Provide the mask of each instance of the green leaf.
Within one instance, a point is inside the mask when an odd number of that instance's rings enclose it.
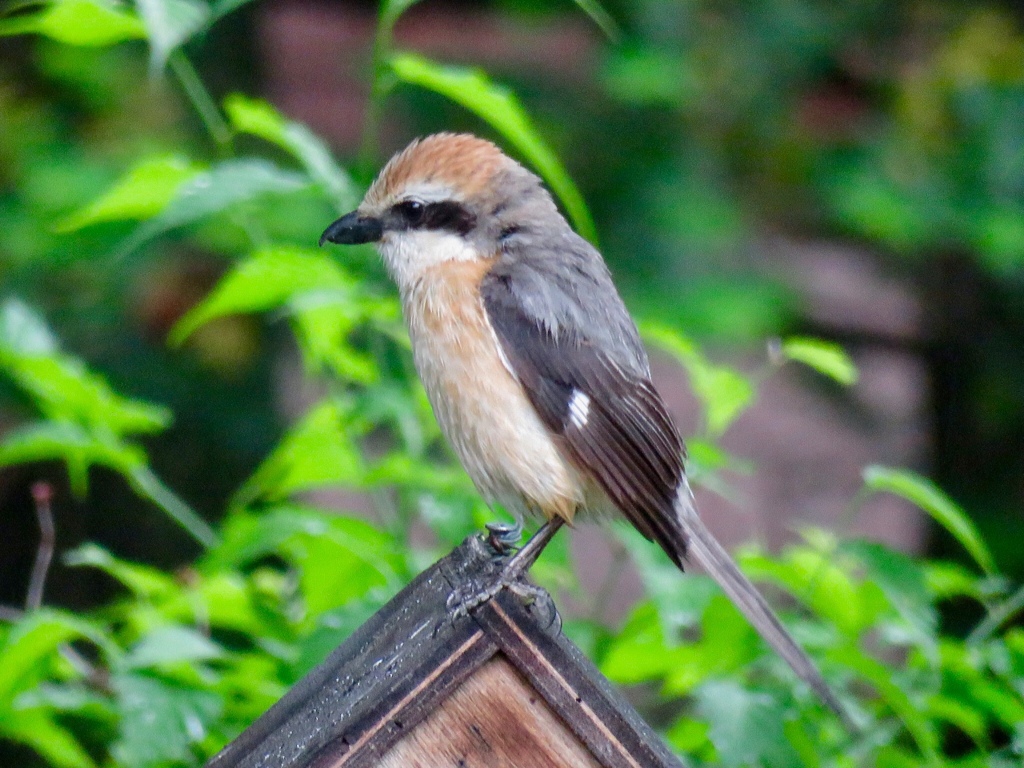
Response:
[[[147,35],[144,24],[132,14],[121,10],[115,4],[101,0],[55,0],[46,4],[37,13],[17,15],[0,20],[0,36],[27,34],[39,34],[63,43],[80,46],[108,46],[125,40],[143,38]]]
[[[977,217],[973,235],[975,251],[979,254],[982,263],[1004,280],[1012,280],[1014,275],[1018,273],[1024,260],[1024,216],[1019,208],[1006,206],[995,209]]]
[[[356,207],[360,197],[350,176],[335,162],[327,145],[304,125],[288,120],[265,101],[250,98],[240,94],[234,94],[225,98],[224,107],[230,123],[235,131],[249,133],[281,147],[297,158],[305,168],[313,180],[321,186],[330,197],[339,212],[346,212]]]
[[[179,345],[202,325],[216,318],[232,314],[256,312],[276,308],[288,301],[310,293],[322,296],[329,294],[340,304],[352,305],[356,283],[338,264],[318,251],[287,247],[276,247],[257,252],[240,262],[218,284],[212,293],[180,319],[169,335],[170,344]]]
[[[857,382],[858,372],[853,362],[839,344],[818,339],[803,337],[790,337],[783,341],[780,348],[781,354],[787,359],[804,364],[841,384],[849,386]]]
[[[687,659],[679,658],[666,675],[664,689],[667,693],[679,696],[686,694],[711,677],[725,677],[745,668],[763,652],[763,646],[755,630],[725,595],[718,594],[711,600],[701,620],[701,637],[698,643],[686,647]]]
[[[36,708],[20,708],[4,712],[0,719],[0,738],[19,743],[31,748],[46,760],[47,764],[61,768],[92,768],[95,764],[81,745],[70,732],[54,720],[53,713],[42,707]]]
[[[299,491],[330,485],[358,486],[363,482],[364,472],[361,456],[345,428],[346,414],[334,401],[325,401],[316,406],[295,426],[236,494],[232,506],[244,506],[257,499],[280,499]]]
[[[707,682],[696,693],[698,710],[710,726],[710,737],[715,746],[722,764],[730,768],[753,765],[777,768],[798,767],[802,766],[799,756],[787,739],[785,733],[785,710],[773,697],[765,693],[756,693],[746,690],[731,680]]]
[[[886,597],[915,633],[916,645],[930,652],[933,658],[936,647],[936,635],[938,627],[938,616],[932,603],[931,596],[922,568],[910,557],[875,542],[858,541],[843,543],[842,551],[853,555],[866,567],[868,580],[881,588]]]
[[[19,299],[11,297],[4,300],[0,307],[0,349],[16,357],[51,355],[58,350],[58,341],[40,315]]]
[[[225,530],[224,543],[211,552],[203,567],[214,570],[229,567],[243,567],[269,554],[282,556],[301,570],[301,582],[308,611],[314,615],[363,597],[374,587],[385,587],[393,593],[403,581],[402,559],[393,538],[380,532],[364,521],[291,504],[282,504],[260,513],[236,512],[231,515]]]
[[[846,635],[854,637],[871,626],[875,612],[867,594],[859,588],[848,573],[849,565],[837,557],[836,552],[803,546],[795,546],[788,550],[784,560],[755,554],[742,556],[742,562],[752,578],[769,577],[811,608],[816,614],[829,620]]]
[[[110,432],[115,435],[159,432],[167,426],[171,417],[169,409],[118,395],[99,375],[90,372],[78,359],[63,355],[7,357],[0,348],[0,362],[17,384],[30,395],[39,409],[52,418],[73,420],[78,423]]]
[[[400,81],[425,88],[451,99],[480,117],[509,141],[537,170],[561,201],[580,234],[592,242],[596,240],[596,231],[592,219],[581,194],[552,150],[541,137],[518,100],[511,91],[494,83],[480,70],[458,67],[443,66],[413,54],[402,53],[394,56],[390,62],[391,69]]]
[[[994,573],[996,569],[993,557],[972,521],[962,509],[929,479],[908,470],[894,469],[876,465],[865,468],[863,475],[866,486],[875,491],[892,493],[909,501],[927,513],[962,545],[986,573]]]
[[[138,163],[100,197],[55,225],[58,232],[68,232],[102,222],[145,219],[156,215],[167,206],[183,183],[198,173],[197,167],[183,158],[174,156],[161,156],[146,159]]]
[[[167,626],[158,628],[147,634],[131,648],[126,660],[127,668],[139,669],[181,662],[198,662],[221,658],[224,654],[223,649],[205,636],[192,629],[180,626]]]
[[[222,161],[207,171],[197,174],[179,186],[173,199],[156,217],[145,222],[138,228],[122,247],[122,253],[128,253],[153,238],[170,230],[190,224],[269,194],[283,194],[300,190],[308,185],[308,181],[303,175],[282,169],[267,160],[252,158],[240,158]]]
[[[597,25],[610,41],[617,42],[621,37],[621,32],[613,18],[597,0],[574,0],[575,4]]]
[[[28,394],[43,413],[55,420],[70,420],[109,435],[119,436],[131,433],[151,433],[163,429],[171,418],[167,409],[120,396],[99,376],[89,371],[80,360],[58,353],[55,342],[44,321],[25,305],[15,300],[8,300],[0,312],[0,367]]]
[[[929,591],[939,600],[946,600],[961,597],[967,597],[980,602],[985,602],[989,596],[982,579],[973,571],[958,563],[942,561],[934,561],[924,564],[923,571]]]
[[[615,535],[626,545],[641,576],[645,592],[657,607],[657,614],[663,626],[663,632],[666,637],[674,637],[682,630],[688,630],[697,625],[712,600],[721,591],[710,577],[695,574],[681,580],[677,566],[668,559],[660,548],[648,541],[633,526],[622,523],[614,526]]]
[[[919,706],[893,676],[893,670],[869,656],[853,645],[848,644],[833,650],[831,655],[834,660],[847,666],[875,687],[881,699],[902,721],[924,757],[931,764],[937,762],[938,737],[932,723]]]
[[[223,704],[218,696],[205,691],[188,688],[142,674],[113,674],[111,681],[119,712],[119,738],[111,749],[114,758],[122,764],[139,768],[175,763],[194,764],[195,759],[190,747],[206,738],[209,725],[221,712]]]
[[[212,7],[212,13],[214,18],[218,19],[253,1],[251,0],[214,0]]]
[[[306,608],[310,617],[314,618],[326,611],[340,607],[351,601],[364,598],[375,588],[381,588],[389,594],[396,592],[402,585],[401,560],[392,537],[355,518],[318,514],[319,526],[317,530],[305,532],[284,542],[282,547],[287,557],[301,569],[300,581]]]
[[[55,655],[59,646],[71,640],[81,638],[88,639],[108,650],[111,646],[94,625],[82,619],[58,611],[43,609],[28,614],[12,627],[8,635],[0,646],[0,711],[5,711],[11,706],[15,696],[35,683],[39,666]]]
[[[145,461],[145,456],[140,449],[114,441],[102,441],[77,425],[68,422],[51,420],[27,424],[8,432],[0,443],[0,466],[7,466],[53,460],[63,461],[67,464],[72,489],[76,495],[83,497],[87,492],[87,468],[99,464],[124,474]]]
[[[179,589],[173,577],[151,566],[129,562],[115,557],[104,549],[94,544],[84,544],[66,553],[63,559],[65,564],[71,567],[94,567],[106,573],[128,589],[138,598],[152,599],[171,594]]]
[[[211,10],[207,4],[198,0],[135,0],[145,25],[151,49],[151,71],[158,72],[163,70],[171,53],[190,39],[193,35],[204,27],[211,18]]]
[[[379,27],[386,35],[390,35],[392,29],[399,18],[409,9],[421,0],[384,0],[381,5]]]
[[[640,324],[641,333],[646,340],[668,352],[687,370],[693,390],[705,407],[708,432],[713,436],[721,435],[737,417],[754,402],[755,391],[750,381],[735,370],[710,363],[691,341],[672,329],[658,323],[644,322]]]
[[[615,683],[629,685],[662,678],[671,671],[676,662],[673,653],[666,640],[662,622],[659,618],[657,606],[650,601],[641,603],[635,607],[626,623],[613,639],[600,665],[601,672]]]

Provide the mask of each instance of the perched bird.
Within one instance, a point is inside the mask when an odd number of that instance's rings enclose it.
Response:
[[[319,241],[345,244],[375,243],[399,291],[416,365],[440,427],[481,494],[490,503],[499,503],[519,518],[536,514],[549,521],[517,555],[519,568],[527,567],[558,528],[579,514],[622,513],[644,536],[657,542],[680,568],[692,560],[709,573],[767,641],[830,708],[842,715],[845,711],[810,658],[784,628],[772,609],[698,517],[684,469],[684,444],[651,380],[647,353],[599,252],[569,227],[539,178],[487,141],[470,135],[441,133],[415,141],[386,164],[357,209],[329,225]]]

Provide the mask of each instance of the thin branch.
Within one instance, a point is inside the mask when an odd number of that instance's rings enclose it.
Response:
[[[169,57],[168,64],[210,135],[222,153],[230,155],[232,144],[232,132],[214,100],[192,64],[182,51],[176,50]]]
[[[32,485],[31,491],[40,530],[40,540],[30,578],[25,604],[28,611],[38,609],[42,604],[45,584],[55,549],[56,537],[51,505],[53,496],[53,487],[48,482],[38,482]]]
[[[132,469],[128,476],[135,490],[156,504],[162,509],[199,543],[206,548],[211,548],[219,543],[219,537],[212,527],[197,513],[160,481],[147,465],[142,465]]]
[[[1024,609],[1024,585],[1006,600],[992,609],[988,616],[968,635],[966,641],[967,645],[976,645],[986,640],[999,629],[1002,624],[1014,615]]]

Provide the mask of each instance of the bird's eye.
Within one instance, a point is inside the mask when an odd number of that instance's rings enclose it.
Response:
[[[426,206],[421,201],[415,200],[406,200],[399,203],[394,206],[395,211],[399,214],[409,227],[415,227],[421,223],[424,215]]]

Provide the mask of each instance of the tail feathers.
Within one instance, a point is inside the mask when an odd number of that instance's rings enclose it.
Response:
[[[798,676],[811,687],[824,703],[840,717],[851,731],[855,732],[857,727],[838,698],[828,685],[815,664],[788,632],[760,592],[741,571],[729,554],[718,542],[696,514],[689,497],[688,488],[682,488],[676,512],[682,523],[684,540],[675,552],[669,553],[681,568],[683,558],[697,562],[719,585],[759,633],[791,667]]]

